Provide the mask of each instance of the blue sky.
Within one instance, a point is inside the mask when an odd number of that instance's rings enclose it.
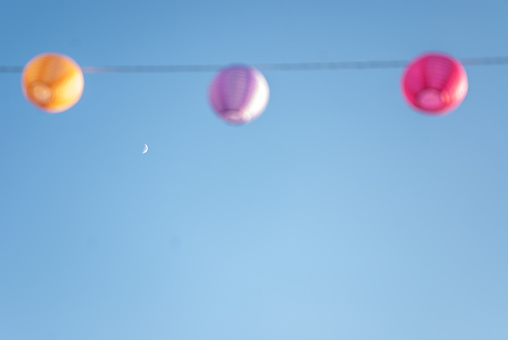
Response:
[[[210,109],[206,95],[214,73],[148,74],[86,74],[83,98],[71,110],[51,116],[31,106],[21,95],[20,74],[0,74],[0,339],[149,340],[249,340],[320,339],[432,340],[504,339],[508,338],[508,161],[507,108],[508,66],[468,66],[469,92],[461,107],[440,119],[413,112],[399,94],[400,69],[371,70],[264,72],[272,93],[267,109],[259,119],[242,127],[226,125]],[[0,1],[0,66],[22,66],[36,54],[53,51],[68,55],[81,65],[109,65],[210,64],[410,59],[426,51],[443,51],[459,58],[508,55],[508,3],[501,1],[130,1]],[[151,149],[141,156],[145,142]]]

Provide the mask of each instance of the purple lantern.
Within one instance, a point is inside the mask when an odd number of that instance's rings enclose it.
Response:
[[[268,84],[264,76],[253,67],[245,66],[232,66],[221,70],[219,74],[214,79],[211,85],[209,93],[209,99],[212,106],[219,116],[229,122],[239,124],[246,123],[258,117],[265,110],[269,97],[269,89]]]

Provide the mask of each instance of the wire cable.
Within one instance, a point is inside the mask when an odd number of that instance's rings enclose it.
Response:
[[[253,66],[262,71],[299,71],[322,70],[351,70],[374,69],[382,69],[403,68],[410,62],[406,60],[379,60],[375,61],[327,62],[278,63],[255,64]],[[187,73],[210,72],[215,72],[226,66],[224,65],[117,65],[115,66],[82,66],[83,73],[95,74],[102,73]],[[468,66],[479,66],[504,65],[508,64],[508,56],[499,56],[497,57],[481,57],[460,59],[463,65]],[[0,73],[22,73],[23,67],[21,66],[0,66]]]

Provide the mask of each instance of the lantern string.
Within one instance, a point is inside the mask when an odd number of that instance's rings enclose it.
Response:
[[[251,65],[262,71],[299,71],[322,70],[351,70],[374,69],[382,69],[403,68],[410,62],[406,60],[378,60],[376,61],[359,61],[327,62],[276,63],[255,64]],[[216,72],[227,65],[214,65],[127,65],[105,66],[85,66],[81,67],[84,73],[88,73],[92,74],[99,73],[186,73],[209,72]],[[504,65],[508,64],[508,56],[499,56],[497,57],[481,57],[460,59],[463,65],[468,66],[493,65]],[[0,73],[22,73],[23,67],[21,66],[0,66]]]

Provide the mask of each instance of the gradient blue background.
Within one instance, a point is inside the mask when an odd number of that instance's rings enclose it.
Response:
[[[251,124],[239,127],[224,124],[208,107],[207,90],[214,73],[154,74],[86,74],[82,100],[68,112],[49,116],[28,104],[20,90],[20,74],[0,74],[0,340],[166,340],[295,340],[302,339],[429,340],[508,339],[508,133],[508,66],[468,66],[470,89],[464,104],[450,115],[438,118],[415,113],[404,103],[399,90],[400,69],[372,70],[264,72],[272,92],[266,112]],[[38,53],[53,51],[69,55],[81,65],[108,65],[209,64],[410,59],[427,50],[445,51],[459,58],[508,55],[507,1],[108,1],[50,1],[0,0],[0,66],[21,66]],[[147,155],[140,155],[145,142],[151,147]]]

